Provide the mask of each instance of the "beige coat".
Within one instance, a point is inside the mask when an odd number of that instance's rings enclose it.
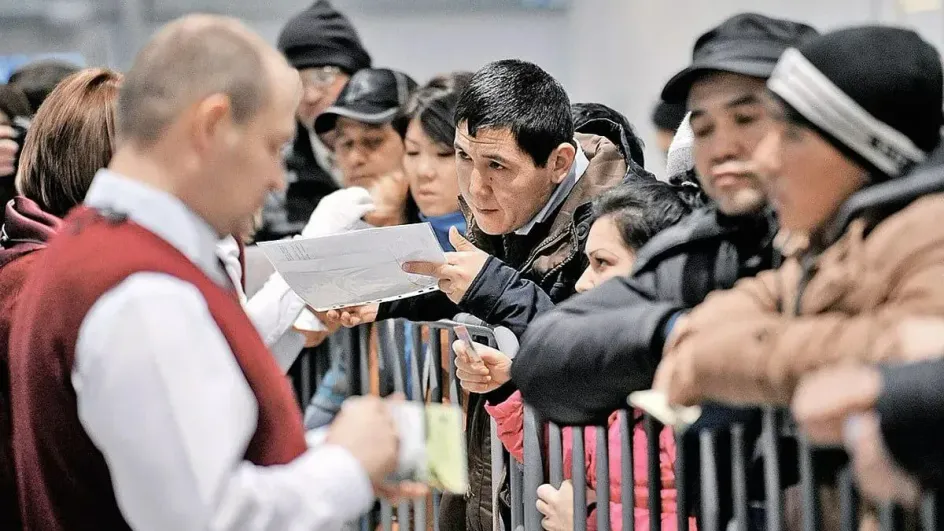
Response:
[[[788,258],[780,269],[763,273],[754,278],[743,280],[730,290],[712,294],[682,321],[666,348],[666,373],[670,398],[679,403],[690,404],[712,399],[735,404],[788,404],[800,376],[825,365],[847,362],[872,362],[901,359],[900,327],[909,317],[944,316],[944,194],[924,196],[875,226],[867,235],[865,219],[854,219],[836,242],[814,258],[806,258],[808,273],[804,275],[803,258]]]

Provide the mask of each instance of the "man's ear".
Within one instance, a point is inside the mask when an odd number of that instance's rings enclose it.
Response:
[[[548,160],[548,165],[552,172],[552,177],[555,184],[560,184],[567,176],[572,166],[576,156],[576,147],[570,143],[562,143],[556,148],[552,152]]]
[[[194,143],[200,150],[207,150],[215,143],[220,141],[223,135],[228,134],[231,123],[231,105],[230,98],[223,94],[214,94],[205,98],[196,104],[193,110],[192,131]]]

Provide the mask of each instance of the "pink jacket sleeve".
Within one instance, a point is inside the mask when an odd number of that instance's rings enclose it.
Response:
[[[523,463],[523,400],[520,392],[516,391],[505,401],[496,405],[485,404],[485,408],[489,415],[496,421],[498,437],[508,452],[517,460]]]

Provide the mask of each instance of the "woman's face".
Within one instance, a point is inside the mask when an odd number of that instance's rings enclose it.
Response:
[[[777,211],[781,227],[788,230],[807,234],[814,233],[829,221],[841,204],[868,182],[867,173],[843,155],[820,135],[807,128],[790,122],[785,119],[782,106],[777,102],[769,102],[773,124],[754,152],[753,159],[767,191],[768,199]]]
[[[576,288],[577,293],[583,293],[601,284],[607,280],[619,276],[627,276],[631,273],[636,257],[635,251],[625,244],[620,231],[612,215],[607,215],[596,220],[589,231],[585,251],[590,263],[588,267],[577,281]]]
[[[409,123],[405,137],[405,155],[403,161],[403,167],[409,181],[411,193],[420,211],[427,217],[440,216],[459,211],[458,201],[459,189],[455,152],[452,146],[435,142],[427,135],[418,119],[414,119]]]

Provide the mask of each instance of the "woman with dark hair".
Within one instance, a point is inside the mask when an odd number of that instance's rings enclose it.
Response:
[[[456,105],[462,92],[468,85],[472,73],[457,72],[437,77],[413,93],[403,110],[398,129],[405,142],[404,170],[409,182],[411,195],[419,209],[420,219],[431,224],[444,250],[454,251],[448,236],[450,227],[455,227],[464,234],[467,222],[459,209],[459,191],[454,146],[456,125],[454,117]]]
[[[616,276],[628,276],[632,270],[637,251],[659,232],[677,223],[692,211],[671,185],[653,180],[632,180],[604,192],[592,202],[593,221],[587,239],[585,251],[590,264],[576,284],[577,293],[585,292]],[[499,351],[476,344],[476,349],[484,362],[484,366],[470,361],[464,343],[456,342],[457,375],[466,391],[481,393],[494,391],[510,380],[511,360]],[[486,409],[497,422],[499,438],[508,451],[520,461],[523,457],[523,404],[520,392],[516,392],[503,402],[486,404]],[[556,531],[573,529],[573,505],[572,486],[568,480],[559,490],[545,484],[538,491],[538,506],[544,517],[543,528]],[[636,423],[633,438],[633,455],[635,503],[632,514],[637,529],[649,529],[649,518],[646,496],[648,492],[647,467],[647,439],[641,423]],[[660,435],[660,462],[662,482],[662,529],[674,529],[677,522],[673,466],[676,452],[671,430],[664,430]],[[608,437],[612,528],[619,529],[624,515],[620,501],[621,470],[620,429],[616,413],[610,416]],[[596,442],[594,430],[587,430],[585,438],[588,489],[596,490]],[[572,468],[572,436],[564,433],[564,470],[568,477]],[[588,529],[595,529],[596,518],[590,507]]]
[[[107,165],[114,149],[115,114],[121,75],[107,69],[87,69],[79,72],[64,80],[49,96],[36,115],[25,142],[15,183],[20,195],[6,205],[5,220],[0,236],[0,529],[19,529],[19,513],[15,489],[12,454],[9,393],[8,346],[11,321],[24,279],[46,245],[61,227],[61,219],[72,208],[82,202],[96,172]]]

